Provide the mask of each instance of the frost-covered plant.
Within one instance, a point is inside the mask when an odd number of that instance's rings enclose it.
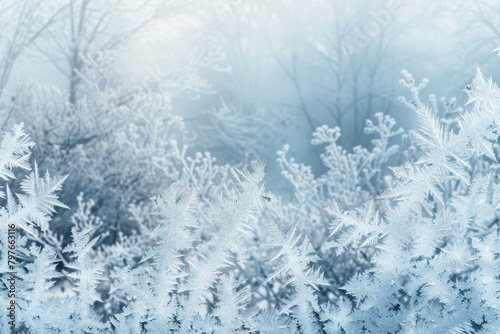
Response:
[[[248,297],[246,291],[249,287],[241,286],[242,282],[236,283],[232,274],[226,277],[220,278],[223,270],[231,270],[233,261],[244,262],[243,234],[257,221],[262,206],[263,188],[259,186],[264,174],[262,162],[254,162],[253,171],[233,169],[234,187],[227,187],[212,203],[208,216],[215,228],[210,240],[195,247],[192,230],[197,224],[194,208],[195,200],[194,193],[181,197],[179,184],[171,185],[169,189],[160,196],[153,198],[156,206],[156,213],[160,218],[160,223],[152,232],[151,236],[157,243],[143,258],[138,268],[118,268],[113,276],[115,281],[112,290],[124,292],[128,304],[113,322],[119,332],[134,333],[142,326],[149,332],[165,331],[194,332],[198,330],[207,331],[210,327],[217,332],[229,332],[243,328],[245,322],[230,318],[233,313],[228,315],[226,305],[221,304],[221,300],[226,300],[236,305],[235,314],[239,314]],[[148,303],[152,298],[159,301],[154,304]],[[211,289],[215,284],[219,287],[217,292]],[[213,299],[216,295],[219,300],[216,304]],[[145,295],[139,292],[150,291]],[[207,317],[207,311],[211,316]]]
[[[67,208],[58,198],[56,193],[60,191],[67,177],[53,178],[47,173],[44,178],[39,176],[37,164],[34,162],[34,170],[29,173],[20,184],[20,193],[12,194],[10,187],[6,184],[4,197],[6,201],[0,210],[0,228],[2,235],[0,243],[1,279],[1,289],[0,303],[7,309],[14,301],[15,309],[12,317],[2,316],[1,331],[7,333],[13,330],[17,332],[70,333],[94,333],[109,327],[101,321],[102,316],[96,312],[95,305],[101,298],[98,289],[106,263],[95,258],[92,250],[98,238],[90,239],[91,228],[84,228],[94,223],[82,220],[74,222],[76,226],[72,230],[71,243],[62,249],[62,241],[51,229],[49,223],[56,207]],[[31,170],[29,159],[34,142],[23,132],[22,124],[16,126],[4,136],[0,150],[0,165],[2,178],[6,181],[15,177],[14,169],[18,168]],[[71,291],[62,297],[57,295],[55,285],[62,277],[72,283]],[[56,264],[61,264],[63,269],[56,269]]]
[[[298,163],[292,158],[287,157],[289,148],[286,144],[282,151],[278,151],[278,162],[282,169],[282,174],[293,186],[294,199],[289,205],[290,209],[303,215],[303,228],[307,230],[310,239],[316,241],[316,246],[323,243],[325,239],[320,236],[325,228],[325,218],[322,210],[332,199],[349,208],[355,207],[381,194],[385,188],[384,173],[383,169],[391,158],[399,152],[399,146],[391,143],[392,138],[403,133],[403,129],[393,130],[396,123],[394,119],[388,115],[377,113],[375,122],[366,120],[365,134],[376,134],[377,138],[372,140],[373,148],[369,150],[360,146],[353,147],[353,152],[348,152],[337,143],[342,131],[337,127],[332,129],[325,125],[317,129],[313,136],[312,145],[319,145],[326,144],[325,153],[320,155],[322,162],[328,169],[324,175],[317,177],[312,173],[311,167]]]
[[[326,276],[333,281],[329,287],[323,287],[322,298],[329,299],[336,298],[339,292],[338,287],[342,286],[351,276],[369,266],[369,259],[373,250],[369,247],[358,250],[350,249],[344,254],[333,254],[329,248],[324,246],[330,233],[328,229],[329,223],[328,215],[324,209],[333,200],[347,208],[357,207],[381,194],[387,185],[386,166],[401,151],[399,146],[393,143],[397,136],[403,133],[402,128],[395,130],[396,123],[393,118],[382,113],[377,113],[374,120],[367,120],[364,131],[368,135],[375,135],[370,149],[359,146],[354,147],[350,153],[337,143],[341,135],[341,130],[337,127],[332,129],[325,125],[320,127],[313,133],[312,145],[326,145],[325,152],[320,156],[323,163],[327,169],[326,173],[318,177],[313,174],[311,167],[286,157],[290,147],[286,146],[278,154],[278,162],[282,169],[282,175],[291,183],[294,197],[289,203],[279,205],[273,210],[275,219],[282,219],[289,226],[297,221],[299,230],[304,231],[318,253],[321,265],[325,271]]]
[[[320,312],[320,307],[318,301],[318,297],[314,290],[319,290],[318,286],[328,284],[319,268],[315,269],[310,265],[317,262],[319,258],[316,254],[308,239],[296,234],[296,228],[294,228],[285,236],[278,226],[274,231],[274,237],[273,246],[280,248],[279,252],[271,261],[277,259],[281,259],[277,270],[266,282],[271,280],[280,275],[288,276],[285,285],[290,285],[294,288],[295,292],[287,297],[286,303],[282,308],[281,313],[291,315],[296,322],[298,327],[304,333],[319,333],[321,329],[318,322],[317,316]]]
[[[481,225],[497,215],[498,201],[498,182],[493,175],[470,169],[470,161],[482,156],[494,160],[493,143],[498,137],[500,116],[498,112],[498,99],[500,91],[491,80],[486,80],[478,69],[473,85],[466,88],[471,108],[458,119],[458,132],[446,129],[433,114],[418,99],[416,103],[421,126],[414,136],[423,153],[417,162],[392,169],[399,180],[383,196],[395,199],[395,205],[379,219],[373,209],[369,215],[375,223],[367,225],[355,212],[342,212],[335,203],[329,210],[334,218],[334,229],[340,224],[348,225],[351,238],[345,238],[345,243],[336,245],[338,251],[350,243],[355,245],[379,238],[378,251],[372,259],[374,267],[351,279],[344,288],[354,303],[343,301],[326,316],[332,328],[346,332],[358,331],[363,332],[495,332],[500,329],[498,319],[499,305],[497,296],[498,290],[497,251],[498,235],[497,228],[480,237],[470,233],[475,224]],[[461,182],[464,191],[451,197],[444,197],[446,186],[449,182]],[[348,320],[337,316],[340,311]]]
[[[173,147],[174,142],[182,142],[184,127],[183,120],[170,114],[170,101],[157,94],[149,93],[141,94],[132,102],[119,108],[104,104],[100,101],[83,98],[72,104],[65,101],[65,94],[55,88],[49,88],[33,83],[20,88],[16,100],[11,107],[13,118],[23,118],[31,130],[39,148],[35,150],[35,155],[41,167],[70,174],[68,181],[69,187],[63,191],[62,195],[69,200],[68,204],[74,208],[77,204],[76,199],[80,191],[97,203],[92,212],[107,221],[107,243],[113,243],[119,230],[128,234],[134,227],[130,220],[127,208],[132,204],[138,205],[147,201],[152,190],[160,191],[160,186],[176,178],[178,165]],[[68,212],[54,222],[58,227],[58,231],[68,237],[70,232],[64,221],[70,218]],[[150,161],[161,156],[161,162],[158,167]]]
[[[217,289],[217,295],[219,299],[215,306],[212,316],[218,319],[218,323],[215,327],[215,333],[243,333],[247,331],[242,330],[242,324],[247,323],[247,315],[244,313],[246,304],[248,304],[250,297],[249,288],[245,287],[241,288],[242,282],[235,281],[234,276],[230,273],[229,275],[222,277]]]
[[[221,180],[226,179],[227,171],[225,167],[217,165],[214,157],[208,152],[191,154],[192,141],[189,140],[183,119],[173,114],[169,95],[149,90],[141,90],[135,93],[134,98],[126,101],[117,100],[114,95],[103,97],[85,97],[72,104],[66,101],[65,94],[56,88],[42,86],[36,83],[29,83],[19,88],[18,93],[6,116],[8,123],[20,118],[25,121],[37,143],[34,153],[41,168],[69,174],[68,185],[61,194],[72,208],[78,206],[77,197],[81,191],[96,203],[91,213],[106,221],[106,228],[101,226],[97,232],[103,234],[102,243],[111,244],[118,240],[120,232],[130,235],[140,230],[128,209],[130,205],[144,206],[144,210],[149,211],[151,194],[159,193],[163,187],[174,181],[181,183],[183,188],[192,189],[203,198],[200,205],[208,205],[207,201],[217,190]],[[69,212],[56,218],[54,224],[68,243],[70,230],[64,222],[71,219]]]
[[[227,102],[221,98],[220,103],[220,107],[205,111],[203,117],[200,118],[201,123],[199,127],[205,145],[213,151],[224,150],[224,153],[231,159],[235,159],[239,161],[247,160],[252,157],[261,156],[266,153],[266,149],[276,138],[278,133],[282,132],[291,124],[289,112],[264,103],[248,102],[243,102],[236,104]]]
[[[256,160],[253,164],[253,172],[243,169],[231,169],[235,183],[233,187],[227,188],[214,199],[209,212],[209,218],[216,229],[209,241],[199,246],[198,251],[200,257],[193,261],[190,270],[190,275],[181,287],[179,291],[189,291],[189,296],[184,309],[188,314],[183,317],[182,330],[189,328],[192,317],[197,318],[197,314],[201,312],[201,307],[210,295],[209,287],[213,285],[219,276],[222,269],[226,267],[233,261],[243,267],[248,259],[247,250],[240,245],[244,242],[245,233],[252,229],[252,225],[259,219],[263,205],[263,198],[267,196],[260,184],[264,176],[264,162]]]
[[[1,278],[1,304],[6,308],[11,305],[11,300],[15,300],[17,312],[21,314],[22,310],[29,310],[18,317],[19,322],[29,327],[43,323],[44,319],[43,304],[46,300],[48,290],[51,286],[50,280],[56,276],[54,269],[55,252],[49,248],[42,250],[29,242],[30,238],[43,244],[43,239],[37,238],[39,234],[48,231],[50,218],[55,211],[55,207],[67,207],[57,199],[55,192],[59,191],[66,177],[52,179],[48,173],[42,179],[39,175],[36,163],[35,168],[21,183],[22,193],[12,194],[10,188],[7,183],[1,197],[6,198],[6,202],[0,210],[1,230],[0,244]],[[0,175],[6,181],[15,178],[15,168],[30,170],[29,158],[34,144],[28,136],[23,132],[23,125],[19,124],[13,127],[11,132],[4,135],[0,149]],[[1,332],[8,332],[10,327],[9,320],[15,322],[15,318],[9,318],[4,313],[0,326]],[[27,265],[28,275],[22,275],[24,265],[20,260],[26,260],[35,257],[35,261]]]

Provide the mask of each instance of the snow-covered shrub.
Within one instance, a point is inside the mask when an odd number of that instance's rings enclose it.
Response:
[[[9,112],[14,120],[24,121],[37,143],[34,154],[41,168],[53,170],[71,175],[67,181],[68,186],[61,195],[68,200],[68,205],[75,208],[77,195],[81,192],[96,202],[93,213],[106,220],[106,229],[102,228],[99,232],[108,231],[107,243],[113,243],[119,230],[129,235],[135,228],[127,209],[131,204],[138,205],[148,201],[151,189],[160,192],[161,186],[177,178],[177,170],[180,163],[176,151],[177,142],[181,142],[185,131],[182,119],[171,114],[169,100],[158,94],[148,93],[138,94],[135,100],[119,107],[107,101],[105,106],[98,100],[83,98],[72,104],[66,101],[65,94],[56,88],[46,87],[33,83],[21,87]],[[57,230],[68,237],[70,232],[65,221],[69,219],[69,212],[56,219]]]
[[[249,103],[241,103],[237,105],[225,101],[221,98],[220,107],[204,111],[203,117],[200,117],[198,129],[203,140],[204,145],[212,151],[223,151],[228,160],[244,161],[257,156],[262,156],[277,137],[281,133],[291,125],[291,116],[289,111],[283,108],[279,109],[271,104],[267,104],[263,103],[259,104],[255,102]]]
[[[145,206],[144,210],[149,211],[151,194],[159,193],[165,186],[174,181],[181,182],[188,192],[193,186],[203,199],[211,197],[220,178],[226,180],[227,168],[215,164],[215,159],[209,152],[191,153],[193,142],[182,118],[172,112],[172,98],[177,94],[199,91],[200,80],[197,74],[190,74],[190,78],[183,78],[183,71],[174,76],[155,83],[168,86],[151,88],[152,83],[138,83],[119,77],[110,67],[104,56],[87,65],[87,71],[82,75],[88,92],[74,103],[67,102],[67,94],[54,87],[43,86],[32,82],[20,86],[13,100],[3,112],[6,124],[23,121],[37,143],[33,153],[41,168],[69,175],[67,186],[61,194],[72,208],[78,206],[76,200],[80,192],[95,202],[92,213],[106,221],[106,228],[100,228],[99,233],[108,233],[104,242],[109,245],[116,241],[120,232],[129,235],[140,230],[127,208],[131,206]],[[70,219],[70,213],[64,213],[53,221],[59,231],[69,240],[70,230],[64,222]],[[220,54],[201,55],[191,67],[208,66],[220,58]],[[177,82],[182,80],[182,89],[174,90]]]

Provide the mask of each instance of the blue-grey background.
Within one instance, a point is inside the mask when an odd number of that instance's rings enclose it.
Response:
[[[99,215],[111,221],[128,221],[128,206],[143,203],[175,179],[172,175],[158,178],[142,163],[163,161],[174,138],[180,148],[186,144],[188,155],[208,150],[220,165],[245,163],[256,157],[266,157],[266,187],[287,200],[291,195],[287,181],[281,177],[276,154],[285,144],[290,145],[290,155],[311,167],[317,176],[327,170],[320,160],[321,149],[310,144],[313,131],[323,124],[342,129],[341,145],[348,151],[357,145],[370,146],[371,137],[363,133],[365,121],[379,111],[392,115],[405,131],[415,127],[415,114],[397,100],[399,95],[409,96],[399,85],[401,69],[407,69],[418,82],[426,76],[430,81],[422,96],[457,97],[459,106],[464,100],[463,88],[473,75],[476,65],[494,76],[498,71],[493,50],[500,45],[500,2],[487,0],[469,1],[344,1],[340,0],[176,1],[47,0],[43,1],[3,1],[0,5],[0,95],[3,129],[23,120],[37,145],[34,155],[41,167],[58,174],[71,173],[62,198],[73,208],[80,192],[95,200]],[[126,101],[147,91],[158,93],[164,106],[144,117],[140,104],[127,106],[130,112],[121,112]],[[150,128],[161,123],[155,119],[176,118],[178,129]],[[137,136],[133,145],[124,139],[131,139],[134,130]]]

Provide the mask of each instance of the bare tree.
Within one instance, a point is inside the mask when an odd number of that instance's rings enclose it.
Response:
[[[283,16],[294,21],[288,23],[281,39],[288,35],[289,43],[269,43],[278,46],[274,48],[276,61],[293,84],[299,108],[305,116],[312,129],[326,122],[341,127],[353,128],[347,136],[348,146],[358,144],[362,137],[365,120],[371,117],[378,111],[390,112],[395,96],[393,84],[396,80],[387,73],[397,73],[394,67],[403,63],[408,58],[397,48],[400,38],[406,30],[419,22],[417,14],[402,24],[397,18],[400,7],[397,2],[375,1],[348,2],[331,0],[319,0],[307,3],[297,2],[291,13]],[[294,17],[292,13],[302,13]]]
[[[132,2],[128,1],[111,1],[105,2],[90,0],[66,0],[67,4],[64,19],[48,31],[48,38],[37,44],[38,50],[42,53],[68,78],[69,86],[69,101],[74,104],[78,97],[78,89],[82,81],[82,74],[86,69],[87,59],[92,59],[104,53],[117,50],[134,36],[143,31],[157,20],[167,18],[177,14],[180,10],[186,8],[190,2],[160,0],[154,1],[141,0]]]
[[[455,56],[459,62],[467,62],[467,67],[477,64],[483,68],[485,64],[495,59],[495,54],[491,53],[492,50],[500,47],[500,1],[496,0],[474,0],[472,1],[450,1],[443,5],[441,9],[447,14],[456,19],[457,28],[453,36],[452,34],[454,46],[451,57]],[[467,73],[467,78],[473,73]],[[496,62],[493,67],[496,68]]]
[[[20,55],[57,21],[61,19],[61,13],[65,10],[65,5],[60,1],[53,1],[49,3],[42,0],[5,0],[0,3],[0,97],[1,97],[8,82],[15,64]]]

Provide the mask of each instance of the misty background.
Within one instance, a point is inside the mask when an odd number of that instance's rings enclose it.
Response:
[[[407,69],[418,82],[425,77],[431,80],[422,95],[436,94],[437,99],[457,97],[456,107],[463,105],[465,85],[471,81],[478,64],[485,73],[499,75],[494,49],[500,46],[500,1],[434,1],[324,0],[188,1],[171,0],[139,1],[85,0],[7,1],[0,2],[0,109],[3,132],[16,122],[24,122],[36,145],[34,155],[42,170],[48,169],[57,174],[70,173],[62,199],[71,207],[75,207],[78,194],[94,199],[96,214],[112,222],[117,231],[124,229],[130,215],[140,215],[131,209],[146,201],[176,178],[167,160],[176,146],[179,154],[193,155],[197,152],[208,152],[220,164],[241,165],[258,156],[267,159],[266,187],[286,199],[288,194],[287,181],[281,176],[276,153],[288,143],[291,157],[310,166],[315,174],[322,174],[326,168],[320,161],[320,149],[311,144],[312,132],[323,124],[342,129],[341,145],[348,151],[357,145],[370,146],[370,136],[364,133],[365,120],[380,112],[392,115],[400,126],[409,131],[415,127],[414,113],[397,99],[401,94],[411,99],[399,83],[402,69]],[[152,93],[144,101],[135,98],[145,92]],[[63,212],[55,221],[68,219]]]

